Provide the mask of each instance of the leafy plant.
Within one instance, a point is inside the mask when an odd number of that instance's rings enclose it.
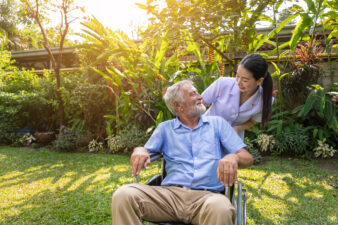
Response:
[[[21,70],[12,65],[11,56],[10,52],[2,51],[4,52],[0,52],[0,118],[1,116],[0,125],[0,143],[11,143],[11,140],[8,138],[10,133],[19,128],[30,127],[35,130],[47,130],[54,121],[53,119],[53,107],[48,95],[48,88],[46,88],[49,81],[48,74],[43,74],[43,76],[39,76],[30,71],[23,69]]]
[[[57,139],[52,142],[52,149],[59,152],[75,152],[79,150],[78,148],[80,147],[81,139],[81,134],[77,133],[77,132],[67,128],[64,128],[59,134],[57,137]]]
[[[336,107],[335,103],[333,103],[332,99],[338,96],[337,92],[327,92],[319,85],[312,85],[313,89],[306,99],[305,104],[298,107],[293,112],[298,112],[298,116],[305,120],[309,120],[314,121],[310,118],[316,117],[320,118],[324,122],[324,126],[330,129],[334,132],[338,132],[338,127]]]
[[[83,61],[94,58],[90,64],[86,68],[87,73],[95,72],[108,82],[107,88],[114,103],[111,114],[106,114],[107,122],[115,120],[115,124],[109,124],[109,131],[113,126],[116,131],[129,124],[133,120],[137,121],[138,125],[146,128],[155,123],[155,119],[159,111],[156,108],[156,104],[161,101],[161,92],[167,79],[165,74],[170,73],[170,69],[173,63],[177,59],[176,55],[165,61],[165,54],[168,48],[168,40],[162,37],[155,43],[154,48],[150,48],[146,40],[144,44],[138,45],[125,34],[122,32],[114,32],[105,28],[94,18],[89,21],[82,24],[87,28],[83,31],[87,34],[82,36],[91,42],[87,44],[81,45],[81,49]]]
[[[94,139],[89,143],[88,148],[89,152],[102,152],[104,150],[103,145],[103,143],[102,142],[98,142],[98,141]]]
[[[33,142],[34,141],[36,140],[34,136],[32,134],[28,133],[24,134],[19,140],[19,141],[22,145],[27,146],[31,145]]]
[[[260,163],[263,159],[263,158],[259,151],[255,145],[255,140],[251,140],[250,138],[246,137],[244,138],[244,142],[247,146],[247,149],[246,150],[251,153],[251,156],[252,154],[254,160],[254,164],[256,164]]]
[[[278,155],[284,153],[286,153],[298,155],[302,155],[307,152],[306,151],[310,144],[309,142],[309,138],[306,133],[307,132],[303,129],[294,129],[296,130],[291,130],[285,131],[277,137],[276,136],[275,150],[273,153]]]
[[[115,135],[114,135],[107,137],[107,143],[110,153],[116,154],[117,153],[121,153],[130,154],[135,147],[144,145],[150,136],[150,132],[142,130],[138,127],[134,125],[131,125],[120,131]]]
[[[260,150],[264,152],[270,151],[274,148],[275,144],[275,140],[273,136],[272,135],[268,135],[263,133],[263,134],[258,135],[257,139],[255,140],[258,145]]]
[[[326,139],[325,138],[322,140],[318,140],[318,145],[313,149],[315,157],[320,157],[324,158],[333,157],[335,153],[338,150],[336,150],[331,146],[326,143]]]

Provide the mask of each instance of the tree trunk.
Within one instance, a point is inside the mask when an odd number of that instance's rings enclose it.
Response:
[[[57,83],[57,92],[56,90],[57,99],[59,107],[59,111],[60,123],[60,132],[61,130],[61,126],[65,124],[64,106],[63,100],[61,94],[61,84],[60,67],[58,62],[57,65],[54,71],[55,71],[55,75]]]

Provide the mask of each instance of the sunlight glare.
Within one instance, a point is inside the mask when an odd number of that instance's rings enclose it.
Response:
[[[129,34],[134,31],[136,27],[144,26],[147,22],[147,16],[146,11],[139,8],[135,3],[145,4],[146,0],[92,0],[84,0],[80,2],[85,8],[85,12],[86,16],[94,15],[104,26],[108,27],[113,30],[121,30]]]

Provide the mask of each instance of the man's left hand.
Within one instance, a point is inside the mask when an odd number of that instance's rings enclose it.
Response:
[[[237,173],[239,158],[236,154],[229,154],[225,156],[219,161],[217,172],[217,176],[220,181],[226,186],[231,186],[236,182],[238,181],[237,177]]]

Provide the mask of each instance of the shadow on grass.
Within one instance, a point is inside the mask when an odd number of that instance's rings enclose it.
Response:
[[[110,206],[112,193],[120,186],[133,181],[129,164],[129,158],[125,156],[92,154],[82,154],[60,153],[43,152],[29,151],[16,148],[0,147],[0,224],[111,224]],[[141,178],[143,182],[159,171],[159,163],[153,165],[142,174]]]
[[[243,183],[249,194],[248,205],[248,224],[337,224],[337,189],[329,185],[332,181],[334,184],[337,180],[337,171],[325,171],[314,167],[312,163],[307,161],[271,158],[271,161],[265,165],[253,166],[245,171],[240,179]]]
[[[111,224],[110,205],[112,193],[121,185],[133,182],[128,157],[113,155],[58,153],[27,151],[14,148],[0,147],[0,224]],[[311,163],[305,161],[271,158],[269,163],[240,171],[240,179],[248,192],[248,224],[337,224],[337,189],[330,187],[330,182],[337,183],[337,171],[329,172],[313,167]],[[142,173],[140,178],[144,182],[160,170],[158,162]]]

